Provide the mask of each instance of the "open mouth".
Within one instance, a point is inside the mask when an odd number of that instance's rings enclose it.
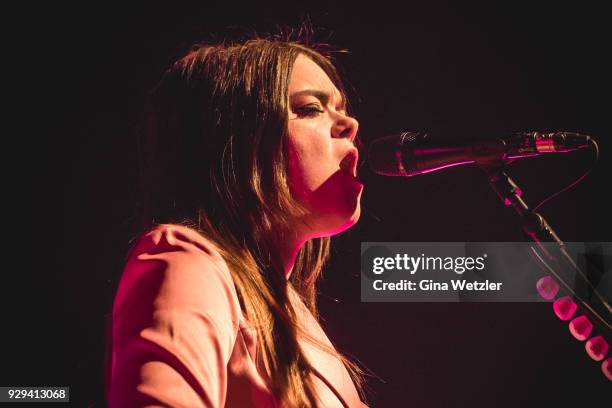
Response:
[[[340,163],[339,167],[340,167],[341,171],[349,175],[353,178],[357,178],[358,152],[356,148],[351,148],[345,156]]]

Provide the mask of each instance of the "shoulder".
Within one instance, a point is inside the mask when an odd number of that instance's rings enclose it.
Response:
[[[166,224],[157,227],[139,237],[128,257],[113,304],[112,325],[110,406],[148,406],[155,400],[156,405],[173,406],[203,406],[223,406],[227,374],[225,369],[233,350],[242,318],[240,307],[230,272],[219,251],[211,242],[196,231],[183,226]]]
[[[239,319],[240,309],[237,295],[229,269],[218,248],[209,240],[197,231],[181,225],[171,224],[162,224],[140,236],[129,255],[124,268],[114,302],[113,313],[114,317],[123,313],[124,309],[139,308],[148,304],[156,309],[173,310],[195,310],[213,316],[223,316],[235,320]]]
[[[219,250],[213,243],[213,242],[194,229],[182,225],[174,224],[161,224],[140,236],[130,254],[130,258],[146,256],[147,253],[153,255],[177,252],[186,255],[191,255],[195,257],[202,257],[214,262],[224,262]]]

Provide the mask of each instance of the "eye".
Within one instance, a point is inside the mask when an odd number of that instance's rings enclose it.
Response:
[[[295,109],[294,110],[298,117],[313,117],[318,115],[324,113],[324,110],[317,104],[308,104],[299,107]]]

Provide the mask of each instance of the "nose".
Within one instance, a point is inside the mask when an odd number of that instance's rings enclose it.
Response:
[[[357,134],[359,125],[358,121],[354,118],[341,113],[337,113],[337,117],[333,126],[332,131],[332,136],[335,138],[344,138],[348,139],[353,144]]]

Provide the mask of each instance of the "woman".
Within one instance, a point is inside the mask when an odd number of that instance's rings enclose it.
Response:
[[[343,85],[329,58],[313,46],[273,39],[256,39],[234,44],[198,45],[171,67],[151,95],[142,138],[144,188],[143,233],[130,252],[113,305],[112,334],[107,395],[110,407],[137,406],[230,407],[363,407],[360,397],[361,370],[334,349],[317,321],[316,282],[329,252],[329,237],[352,226],[359,219],[362,185],[356,177],[358,151],[355,146],[358,124],[348,113]]]

